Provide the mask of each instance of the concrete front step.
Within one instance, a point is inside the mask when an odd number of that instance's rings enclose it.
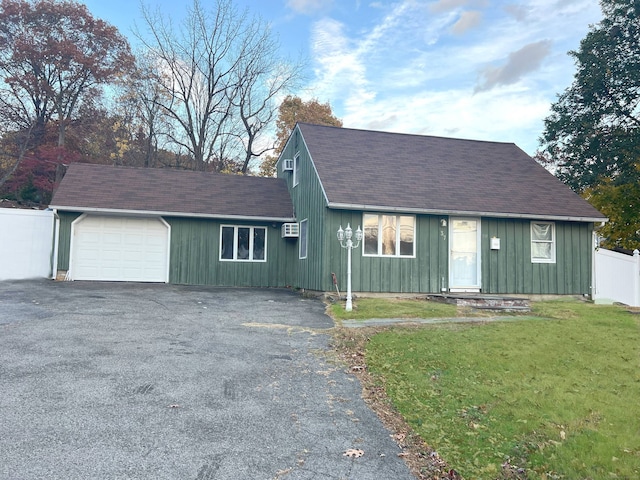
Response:
[[[468,307],[476,309],[495,311],[509,311],[530,312],[530,303],[527,298],[515,297],[509,297],[493,295],[469,294],[435,294],[425,297],[429,300],[452,304],[462,307]]]

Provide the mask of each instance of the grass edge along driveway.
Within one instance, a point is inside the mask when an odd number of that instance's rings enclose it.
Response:
[[[363,352],[368,370],[413,431],[455,470],[466,479],[543,478],[591,479],[640,477],[640,351],[640,316],[618,306],[603,306],[564,300],[534,303],[533,312],[538,318],[514,322],[466,325],[408,326],[369,330]],[[358,312],[372,309],[377,317],[384,316],[381,306],[367,305],[370,299],[359,299]],[[424,468],[422,478],[440,478]],[[361,333],[341,333],[351,338]],[[425,302],[402,300],[393,303]]]

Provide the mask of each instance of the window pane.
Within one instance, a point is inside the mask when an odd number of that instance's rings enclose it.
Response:
[[[299,258],[303,259],[307,257],[307,229],[308,221],[302,221],[300,224],[300,245]]]
[[[245,259],[249,259],[249,234],[250,228],[238,228],[237,260]]]
[[[253,260],[265,260],[265,243],[266,229],[262,228],[254,228],[253,253]]]
[[[536,259],[540,259],[551,260],[552,258],[552,243],[544,242],[540,243],[536,242],[532,242],[532,257]]]
[[[295,186],[299,183],[299,179],[300,171],[299,172],[300,164],[300,158],[301,157],[297,156],[294,158],[293,181],[293,185]]]
[[[378,254],[378,215],[374,215],[366,214],[364,217],[364,254],[373,255]]]
[[[414,217],[410,216],[400,216],[400,256],[414,256]]]
[[[234,227],[222,227],[222,236],[221,255],[221,259],[233,259],[233,249]]]
[[[541,224],[533,223],[532,226],[532,239],[535,241],[552,241],[552,231],[551,224]]]
[[[396,216],[381,215],[382,223],[382,255],[396,255]]]

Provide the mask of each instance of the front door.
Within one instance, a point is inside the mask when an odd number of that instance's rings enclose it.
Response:
[[[451,291],[466,291],[470,292],[479,291],[481,287],[480,253],[480,220],[472,218],[450,218],[450,258],[449,265],[450,279],[449,285]]]

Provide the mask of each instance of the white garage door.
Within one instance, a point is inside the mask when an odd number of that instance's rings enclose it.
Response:
[[[92,215],[85,215],[74,222],[70,268],[70,276],[74,280],[130,281],[141,282],[168,282],[168,273],[169,226],[159,218],[116,217]]]

